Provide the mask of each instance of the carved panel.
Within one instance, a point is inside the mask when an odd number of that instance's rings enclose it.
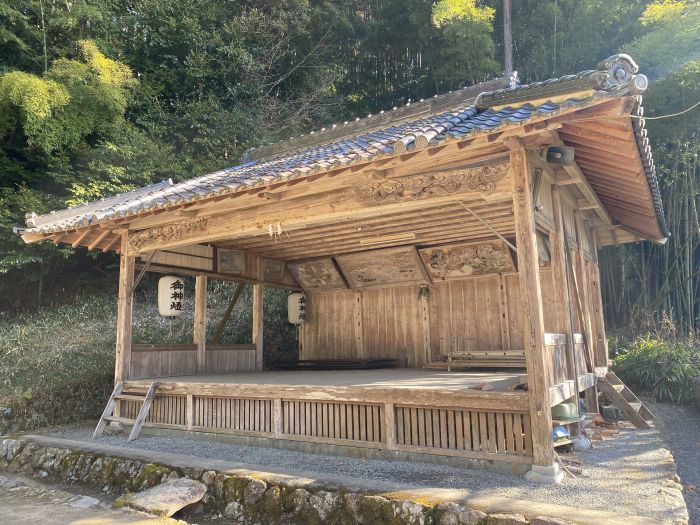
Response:
[[[417,284],[430,282],[414,247],[395,248],[355,253],[337,257],[338,262],[349,284],[355,289],[359,289],[375,287]]]
[[[328,291],[334,291],[346,289],[347,285],[331,257],[298,262],[289,264],[290,270],[304,290],[311,292]]]
[[[458,169],[442,172],[416,175],[395,179],[389,179],[360,186],[355,189],[358,199],[364,201],[373,201],[379,203],[390,201],[398,202],[423,199],[438,195],[447,195],[459,192],[476,192],[490,194],[495,190],[497,182],[506,177],[508,170],[508,163]]]
[[[263,279],[266,281],[282,281],[284,277],[285,262],[281,260],[272,259],[268,258],[263,258]]]
[[[457,279],[474,276],[510,272],[516,271],[513,262],[508,246],[503,241],[496,240],[473,243],[466,243],[419,249],[420,255],[429,273],[434,280],[442,280]]]
[[[185,220],[170,224],[142,230],[130,235],[128,241],[131,248],[138,250],[154,242],[165,242],[179,239],[187,234],[204,229],[207,223],[206,217],[193,220]]]
[[[220,273],[224,273],[245,274],[245,253],[241,250],[219,249],[217,252],[217,268]]]

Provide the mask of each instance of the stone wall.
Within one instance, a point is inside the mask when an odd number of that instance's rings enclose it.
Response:
[[[220,513],[231,523],[291,524],[376,525],[516,525],[524,524],[539,525],[571,523],[553,518],[541,517],[528,518],[519,514],[488,514],[451,503],[435,503],[388,498],[378,495],[344,492],[337,490],[309,490],[270,483],[253,477],[233,476],[221,472],[192,468],[175,468],[164,465],[64,448],[43,446],[28,439],[7,439],[0,441],[0,469],[71,483],[90,485],[107,493],[120,494],[144,490],[170,479],[185,477],[202,481],[208,488],[202,501],[183,510],[187,514]]]

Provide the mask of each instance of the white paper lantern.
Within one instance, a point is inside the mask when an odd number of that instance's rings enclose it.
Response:
[[[159,279],[158,286],[158,307],[160,315],[168,317],[172,317],[179,316],[182,312],[184,308],[184,280],[179,277],[173,276],[166,276]]]
[[[296,325],[302,324],[305,321],[307,312],[306,307],[306,299],[304,293],[293,293],[288,296],[288,319],[289,323]]]

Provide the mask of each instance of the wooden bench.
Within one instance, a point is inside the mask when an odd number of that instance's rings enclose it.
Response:
[[[445,369],[450,371],[454,368],[525,368],[525,350],[469,350],[467,351],[449,351],[441,360],[430,363],[425,367],[432,369]]]

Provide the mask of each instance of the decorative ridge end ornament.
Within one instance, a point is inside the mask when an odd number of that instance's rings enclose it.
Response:
[[[639,94],[646,90],[649,81],[645,75],[638,75],[639,68],[635,61],[628,55],[624,54],[618,54],[609,57],[597,64],[597,70],[592,76],[594,83],[594,88],[602,90],[610,90],[628,87],[633,94]]]
[[[165,242],[179,239],[187,234],[204,229],[208,223],[208,218],[199,218],[197,219],[183,220],[178,222],[139,231],[129,236],[128,241],[130,249],[137,251],[150,244],[157,241],[163,241]]]
[[[515,105],[528,103],[534,99],[555,99],[576,94],[580,97],[584,93],[588,92],[601,91],[624,95],[628,94],[637,95],[643,92],[648,86],[648,80],[646,76],[638,73],[639,67],[629,55],[620,54],[609,57],[598,63],[595,70],[589,70],[546,80],[493,91],[483,92],[477,96],[474,106],[481,111],[494,107]]]
[[[495,190],[497,182],[503,179],[508,174],[508,162],[500,164],[450,170],[445,172],[422,174],[370,183],[355,188],[357,197],[363,201],[371,201],[382,203],[388,200],[398,202],[423,199],[438,195],[448,195],[463,191],[476,192],[490,194]]]

